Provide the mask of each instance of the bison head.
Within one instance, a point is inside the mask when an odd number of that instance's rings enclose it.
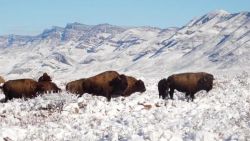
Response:
[[[168,83],[166,79],[163,79],[159,81],[158,84],[159,98],[161,98],[161,96],[164,100],[168,95]]]
[[[38,82],[45,81],[52,81],[50,76],[46,73],[45,73],[39,78]]]
[[[118,93],[122,92],[121,93],[126,89],[128,85],[127,80],[125,75],[119,75],[119,76],[110,81],[109,84],[113,89],[113,92],[120,92]]]
[[[204,76],[198,81],[198,85],[199,89],[206,90],[208,92],[212,89],[213,85],[213,81],[214,79],[213,75],[209,74]]]
[[[138,91],[142,93],[146,91],[146,89],[143,81],[142,80],[138,80],[137,82],[136,80],[135,87],[137,90]]]

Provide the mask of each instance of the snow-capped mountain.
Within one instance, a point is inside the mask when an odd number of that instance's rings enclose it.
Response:
[[[78,23],[67,24],[65,28],[59,27],[53,27],[36,36],[24,36],[12,35],[0,37],[0,43],[1,65],[6,69],[1,71],[2,74],[24,74],[32,71],[36,72],[43,71],[61,71],[65,72],[78,71],[84,71],[78,68],[85,68],[93,70],[92,72],[99,70],[113,69],[123,71],[136,71],[141,73],[145,73],[153,71],[152,66],[158,66],[159,71],[170,73],[174,71],[179,71],[190,70],[190,71],[223,69],[234,68],[249,68],[250,50],[249,51],[250,42],[250,12],[244,12],[232,14],[222,10],[217,10],[192,20],[184,26],[180,28],[171,28],[163,29],[151,27],[120,27],[107,24],[93,25],[86,25]]]
[[[0,75],[7,80],[22,78],[32,78],[37,80],[46,71],[52,79],[63,91],[57,94],[45,94],[28,100],[20,99],[14,99],[4,103],[0,103],[0,141],[16,141],[23,140],[27,141],[42,140],[56,141],[61,140],[77,140],[147,141],[188,141],[192,140],[201,141],[221,140],[228,141],[237,140],[241,141],[250,140],[250,62],[250,12],[231,14],[220,9],[194,19],[181,28],[173,27],[164,29],[149,27],[120,27],[107,24],[95,25],[86,25],[78,23],[69,24],[64,27],[53,27],[36,36],[20,36],[16,35],[0,36]],[[69,81],[91,76],[106,70],[114,70],[124,74],[133,76],[144,81],[147,91],[141,94],[137,92],[128,97],[112,98],[111,102],[107,102],[105,97],[85,94],[80,98],[65,91],[65,86]],[[160,79],[165,78],[171,74],[186,71],[202,71],[211,72],[215,78],[213,88],[210,92],[201,91],[196,93],[194,102],[186,102],[185,94],[175,91],[174,100],[165,100],[159,99],[157,85]],[[0,89],[0,100],[5,96]]]

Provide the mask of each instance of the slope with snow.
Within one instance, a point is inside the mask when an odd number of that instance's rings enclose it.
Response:
[[[0,119],[1,123],[0,130],[0,138],[4,139],[21,140],[137,140],[205,140],[250,140],[250,115],[249,111],[250,107],[250,85],[249,74],[245,72],[239,75],[232,76],[230,75],[216,75],[215,88],[208,93],[202,91],[196,94],[196,98],[194,102],[185,102],[183,93],[178,93],[174,95],[175,100],[169,100],[165,101],[158,98],[158,94],[156,85],[157,79],[152,78],[148,79],[146,84],[147,90],[144,94],[136,93],[129,97],[123,98],[114,98],[111,102],[107,102],[105,97],[92,96],[87,94],[80,98],[62,91],[62,94],[49,94],[25,101],[26,100],[17,99],[0,105]]]
[[[78,71],[85,71],[81,68],[91,69],[94,73],[99,70],[114,69],[123,71],[134,70],[146,73],[152,71],[153,65],[159,65],[159,69],[168,73],[176,72],[176,70],[183,71],[198,68],[195,70],[212,69],[227,69],[248,68],[250,38],[249,33],[250,22],[249,21],[250,16],[249,12],[230,14],[224,11],[214,11],[203,16],[192,20],[186,25],[180,28],[175,28],[163,29],[148,27],[121,27],[104,24],[93,26],[84,25],[79,23],[68,24],[65,28],[59,27],[55,27],[46,30],[41,34],[33,37],[27,36],[19,36],[13,35],[0,37],[0,44],[1,64],[3,64],[3,68],[10,68],[8,69],[0,70],[0,73],[4,75],[23,73],[32,71],[38,73],[45,70],[54,73],[54,71]],[[15,61],[11,63],[4,63],[10,61],[8,56],[12,56]],[[26,52],[22,50],[33,50]],[[16,54],[14,57],[12,54]]]
[[[188,24],[180,28],[161,29],[152,27],[120,27],[107,24],[95,25],[86,25],[78,23],[68,24],[65,28],[59,27],[53,27],[36,36],[20,36],[16,35],[0,36],[0,74],[7,80],[21,78],[30,78],[37,79],[45,72],[52,76],[54,82],[62,88],[63,92],[59,94],[50,94],[28,100],[16,99],[6,103],[0,103],[0,140],[134,140],[250,140],[250,133],[250,94],[249,65],[250,55],[250,13],[246,12],[231,14],[225,11],[219,10],[191,20]],[[91,76],[106,70],[113,70],[137,77],[145,82],[147,90],[144,94],[136,93],[127,98],[114,98],[109,104],[104,97],[91,96],[87,94],[80,98],[65,92],[65,84],[72,80]],[[157,84],[159,80],[171,74],[186,71],[204,71],[212,73],[216,78],[213,90],[208,93],[202,91],[196,94],[195,102],[186,102],[182,93],[177,92],[173,100],[162,100],[158,98]],[[0,99],[5,97],[0,91]]]

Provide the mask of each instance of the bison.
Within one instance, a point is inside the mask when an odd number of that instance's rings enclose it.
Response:
[[[46,73],[44,73],[38,80],[38,82],[47,81],[52,81],[50,76]]]
[[[4,85],[0,88],[2,88],[5,95],[5,102],[14,98],[23,98],[21,97],[27,98],[31,98],[36,96],[38,84],[35,80],[29,79],[18,79],[16,80],[10,80],[4,83]]]
[[[78,80],[72,81],[66,84],[66,91],[67,91],[74,94],[83,94],[84,93],[83,90],[83,86],[82,88],[83,81],[86,79],[80,79]]]
[[[187,73],[175,74],[168,77],[167,79],[163,79],[159,81],[158,85],[159,97],[162,97],[164,100],[167,96],[168,98],[168,93],[170,93],[170,98],[173,99],[173,94],[175,89],[181,92],[184,92],[189,102],[189,97],[190,95],[192,102],[195,97],[194,96],[195,93],[201,90],[206,90],[207,92],[211,90],[213,86],[213,82],[214,78],[212,74],[207,73],[203,72],[199,72],[197,73]],[[170,88],[170,92],[169,90]]]
[[[127,81],[128,85],[124,92],[123,92],[122,96],[126,97],[131,95],[131,94],[136,92],[140,92],[142,93],[146,91],[146,89],[143,81],[142,80],[138,80],[135,78],[131,76],[126,76]]]
[[[38,82],[38,86],[37,91],[39,94],[47,93],[45,92],[52,93],[56,93],[61,92],[61,90],[55,83],[48,81],[40,81],[42,82]]]
[[[116,95],[122,95],[122,94],[127,87],[128,85],[125,75],[121,75],[119,74],[115,71],[106,71],[104,72],[99,74],[95,76],[88,78],[85,79],[82,83],[82,90],[83,90],[80,96],[84,93],[87,93],[100,96],[105,96],[109,102],[111,100],[111,96]]]

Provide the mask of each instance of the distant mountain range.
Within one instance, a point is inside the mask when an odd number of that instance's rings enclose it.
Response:
[[[0,36],[0,64],[3,68],[0,73],[9,74],[20,74],[33,72],[46,71],[69,72],[69,73],[81,71],[81,67],[93,71],[103,69],[115,69],[125,71],[134,71],[143,73],[147,73],[156,70],[161,71],[172,72],[186,70],[206,70],[229,69],[233,68],[238,69],[250,68],[250,12],[244,12],[232,14],[222,10],[217,10],[192,20],[184,26],[179,28],[178,27],[163,29],[152,27],[121,27],[107,24],[93,25],[86,25],[78,23],[72,23],[63,28],[61,27],[53,27],[36,36],[22,36],[16,35]]]

